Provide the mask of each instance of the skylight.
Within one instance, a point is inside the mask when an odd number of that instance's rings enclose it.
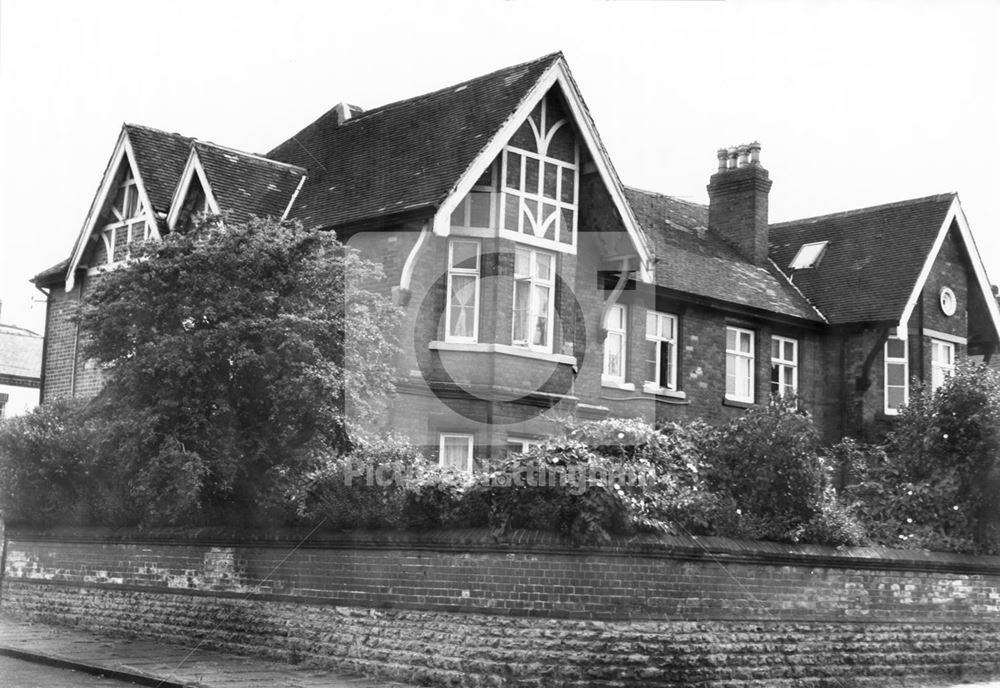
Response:
[[[817,266],[822,258],[829,242],[825,241],[803,244],[789,266],[790,269],[795,270],[813,268]]]

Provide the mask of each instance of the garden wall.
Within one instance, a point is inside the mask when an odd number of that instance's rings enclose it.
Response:
[[[482,531],[417,534],[357,534],[334,537],[286,533],[246,537],[220,533],[149,534],[84,531],[42,533],[8,529],[0,602],[3,614],[104,631],[146,636],[298,662],[305,661],[412,682],[468,686],[493,685],[596,686],[651,685],[776,685],[843,686],[884,684],[888,677],[915,681],[1000,677],[1000,557],[975,557],[879,549],[834,550],[830,548],[673,537],[620,540],[601,547],[576,548],[549,534],[521,533],[499,544]]]

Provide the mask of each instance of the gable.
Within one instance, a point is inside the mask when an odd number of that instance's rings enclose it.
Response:
[[[451,189],[433,217],[433,230],[437,235],[448,236],[453,212],[492,164],[499,167],[503,200],[500,215],[501,235],[561,250],[572,250],[575,246],[576,218],[570,206],[576,205],[585,167],[594,167],[612,202],[620,222],[631,242],[639,280],[652,281],[652,258],[646,240],[628,202],[624,189],[564,60],[559,56],[540,77],[512,114],[477,155]],[[533,181],[538,182],[538,194],[528,195],[508,192]],[[565,195],[565,173],[573,171],[576,181]]]
[[[73,288],[77,268],[109,265],[126,258],[132,244],[158,235],[155,212],[148,196],[126,128],[124,126],[75,245],[67,271],[65,288],[67,292]]]

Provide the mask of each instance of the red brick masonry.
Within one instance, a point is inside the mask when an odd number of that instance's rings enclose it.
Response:
[[[9,531],[0,604],[5,613],[47,621],[190,642],[195,638],[211,647],[324,664],[405,680],[460,685],[521,685],[541,677],[543,685],[747,685],[748,681],[792,680],[791,685],[840,685],[844,678],[873,684],[889,677],[931,678],[1000,677],[1000,558],[875,549],[836,550],[822,547],[747,543],[720,539],[644,538],[579,550],[548,534],[520,534],[500,544],[481,531],[419,534],[356,534],[299,541],[297,534],[159,536],[89,532],[37,533]]]

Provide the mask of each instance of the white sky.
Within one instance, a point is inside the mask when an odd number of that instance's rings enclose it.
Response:
[[[342,100],[367,108],[412,96],[557,50],[564,51],[623,182],[704,203],[717,148],[757,140],[774,183],[770,196],[771,220],[780,221],[957,190],[993,283],[1000,277],[1000,1],[797,2],[350,2],[173,0],[169,2],[0,0],[0,295],[3,321],[42,331],[44,308],[27,279],[68,255],[124,121],[140,123],[250,151],[265,152]]]

